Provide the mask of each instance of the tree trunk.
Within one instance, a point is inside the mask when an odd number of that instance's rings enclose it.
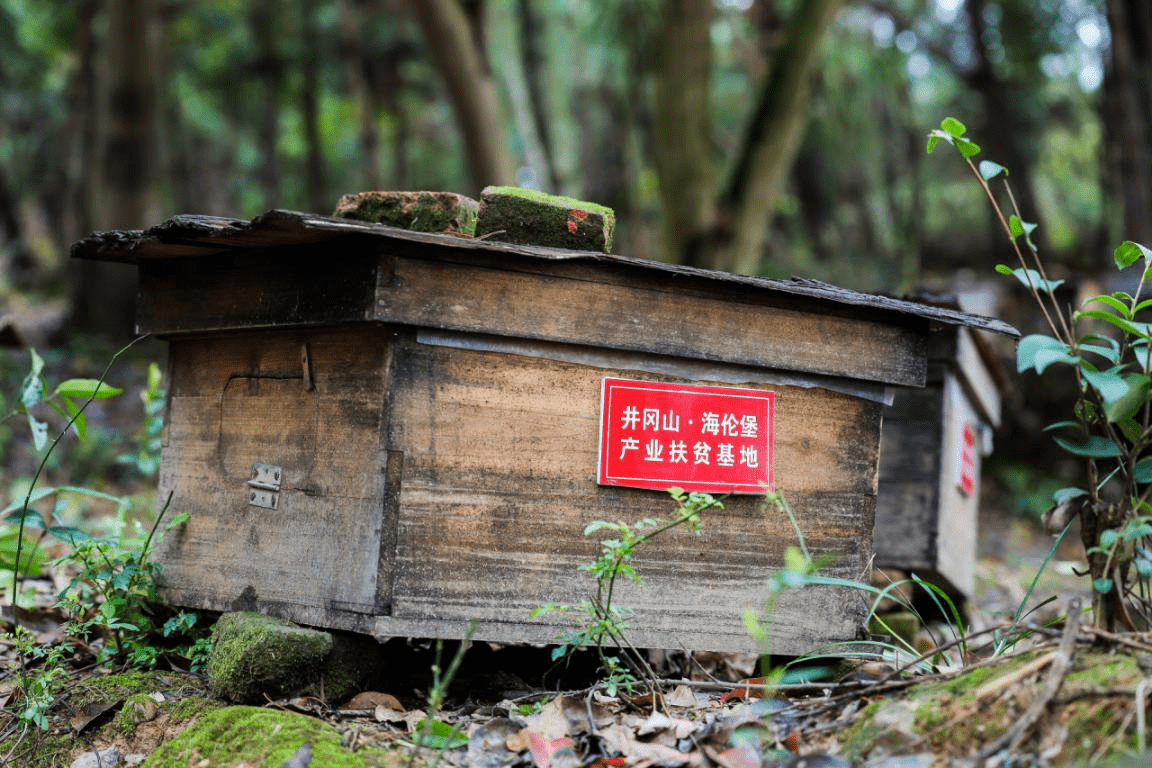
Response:
[[[1122,212],[1122,231],[1110,233],[1114,241],[1131,240],[1152,246],[1152,157],[1152,24],[1152,6],[1144,0],[1107,0],[1106,7],[1111,35],[1111,58],[1104,84],[1104,97],[1101,103],[1101,117],[1105,130],[1106,171],[1104,182],[1110,198],[1118,202]]]
[[[250,7],[249,23],[252,36],[256,43],[256,57],[252,67],[253,78],[258,87],[262,103],[260,108],[257,126],[257,136],[262,159],[258,172],[259,183],[263,191],[265,208],[274,208],[279,205],[281,176],[279,157],[280,92],[283,86],[284,64],[279,52],[279,40],[282,30],[278,17],[283,13],[278,3],[271,0],[260,0]]]
[[[818,61],[824,34],[834,21],[845,0],[811,0],[798,5],[788,22],[781,47],[774,54],[746,130],[742,148],[719,200],[717,220],[720,225],[713,247],[712,266],[747,274],[755,273],[760,265],[772,215],[807,124],[809,81]]]
[[[562,188],[557,167],[549,117],[550,113],[545,86],[547,71],[544,56],[541,49],[541,42],[546,33],[533,0],[518,0],[517,13],[522,64],[530,109],[541,156],[543,177],[539,186],[546,191],[558,193]]]
[[[302,90],[300,102],[300,110],[306,149],[304,176],[306,205],[313,213],[330,214],[337,201],[330,198],[326,188],[324,170],[324,155],[319,123],[319,109],[318,104],[320,89],[318,74],[320,63],[317,47],[313,42],[319,37],[315,21],[315,0],[300,0],[300,22],[302,54]]]
[[[91,198],[95,227],[106,229],[139,229],[159,222],[162,214],[157,146],[162,28],[155,0],[108,0],[107,77],[104,87],[100,141],[100,161]],[[130,266],[100,262],[82,262],[75,273],[77,279],[73,305],[73,323],[86,331],[122,339],[133,332],[136,294],[136,270]]]
[[[502,114],[495,83],[483,45],[483,3],[475,0],[469,4],[469,14],[459,0],[410,0],[409,6],[420,25],[429,55],[447,89],[461,133],[474,194],[488,184],[511,184],[514,178],[513,165],[505,141]]]
[[[662,209],[662,259],[694,266],[713,266],[705,249],[713,230],[715,215],[715,188],[714,153],[709,120],[709,84],[712,61],[710,32],[713,16],[713,3],[697,0],[666,0],[663,6],[662,28],[657,40],[656,79],[653,138]]]
[[[978,63],[974,69],[963,74],[962,78],[981,98],[988,121],[983,130],[976,128],[975,133],[981,137],[980,143],[983,150],[981,157],[997,162],[1009,169],[1012,189],[1024,221],[1036,222],[1040,216],[1031,177],[1033,159],[1025,149],[1025,143],[1033,140],[1026,117],[1019,106],[1022,102],[1012,83],[1007,82],[998,75],[984,43],[986,25],[985,0],[967,0],[966,7],[970,24],[973,31],[973,51]],[[1047,251],[1048,241],[1045,228],[1041,226],[1032,234],[1032,239],[1041,253]],[[984,263],[972,266],[989,269],[1006,256],[989,250],[983,257]]]
[[[340,0],[340,18],[341,51],[349,90],[353,93],[359,111],[359,129],[358,134],[361,180],[348,180],[359,184],[360,189],[378,190],[382,188],[379,169],[378,144],[378,133],[376,125],[377,102],[368,74],[370,66],[360,29],[364,22],[364,14],[360,6],[360,0]]]

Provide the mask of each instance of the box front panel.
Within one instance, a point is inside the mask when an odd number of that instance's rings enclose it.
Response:
[[[597,485],[597,436],[602,380],[606,375],[666,382],[671,379],[634,370],[610,370],[551,359],[424,345],[408,340],[396,347],[390,421],[390,449],[403,454],[392,618],[409,633],[435,632],[446,623],[479,620],[488,639],[537,639],[545,623],[550,637],[571,626],[562,615],[529,619],[531,611],[545,602],[578,603],[595,589],[594,579],[577,567],[594,559],[599,539],[581,535],[586,525],[596,519],[632,521],[674,515],[675,507],[667,492]],[[770,575],[783,566],[785,549],[796,544],[796,535],[782,511],[764,508],[759,496],[725,498],[724,508],[706,511],[701,535],[680,529],[650,541],[637,553],[636,566],[647,585],[617,584],[619,604],[635,609],[633,641],[653,646],[753,650],[741,618],[745,608],[761,608]],[[812,556],[832,559],[824,573],[860,579],[870,558],[879,432],[879,404],[817,388],[769,387],[776,395],[776,484],[792,505]],[[773,650],[784,653],[804,651],[824,641],[852,639],[863,621],[866,600],[849,592],[818,588],[788,592],[776,610]]]
[[[170,354],[172,378],[160,494],[173,493],[169,515],[188,513],[188,522],[168,533],[159,553],[172,599],[181,604],[218,610],[261,609],[306,623],[362,629],[388,598],[378,590],[386,460],[381,452],[382,406],[390,336],[377,328],[309,332],[250,332],[172,341]]]

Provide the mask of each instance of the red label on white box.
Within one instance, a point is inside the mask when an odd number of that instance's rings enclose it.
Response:
[[[598,484],[665,490],[671,486],[706,493],[762,493],[774,487],[773,461],[774,393],[751,389],[664,383],[607,378],[602,383]]]
[[[965,496],[972,496],[975,486],[976,435],[970,423],[964,423],[962,430],[957,477],[957,485]]]

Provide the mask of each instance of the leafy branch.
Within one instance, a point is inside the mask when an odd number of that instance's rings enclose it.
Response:
[[[1086,298],[1079,310],[1063,312],[1055,294],[1063,281],[1050,279],[1031,236],[1037,225],[1024,220],[1010,189],[1007,168],[990,161],[974,162],[981,148],[965,135],[965,125],[948,117],[928,137],[929,153],[942,142],[955,146],[979,182],[1015,252],[1020,267],[998,266],[996,271],[1014,277],[1027,287],[1047,322],[1050,334],[1031,334],[1018,342],[1017,371],[1043,375],[1051,366],[1071,366],[1077,391],[1069,418],[1045,427],[1059,447],[1083,461],[1087,476],[1086,488],[1071,487],[1058,490],[1044,522],[1053,534],[1080,514],[1081,532],[1094,592],[1094,609],[1097,628],[1111,630],[1119,623],[1129,629],[1152,627],[1152,597],[1148,586],[1152,575],[1152,403],[1148,397],[1152,380],[1152,325],[1145,317],[1152,301],[1141,298],[1152,271],[1152,249],[1127,240],[1113,250],[1113,262],[1119,272],[1143,262],[1134,294],[1121,291]],[[1007,198],[1006,215],[990,185],[999,178]]]

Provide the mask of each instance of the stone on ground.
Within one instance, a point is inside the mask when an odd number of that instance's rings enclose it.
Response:
[[[615,223],[615,215],[612,209],[593,203],[516,187],[490,186],[482,191],[476,237],[512,243],[604,252],[610,253]]]
[[[362,689],[371,674],[376,643],[368,638],[345,636],[299,626],[287,621],[251,612],[240,612],[223,615],[216,625],[206,671],[211,688],[220,697],[237,702],[256,702],[305,695],[317,696],[332,701],[341,700]]]
[[[476,200],[454,193],[444,192],[390,191],[370,191],[348,194],[341,197],[333,215],[338,217],[383,224],[415,231],[472,236],[476,228],[479,204]]]

